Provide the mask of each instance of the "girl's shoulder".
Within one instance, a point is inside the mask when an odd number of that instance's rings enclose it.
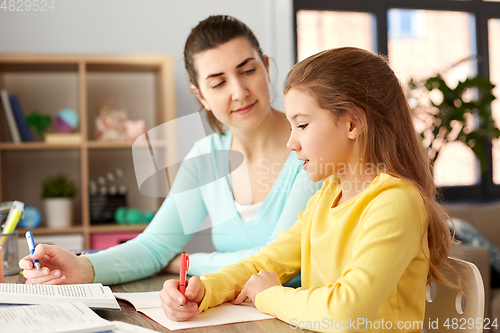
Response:
[[[385,173],[380,173],[370,186],[369,192],[372,192],[370,196],[374,199],[383,200],[383,201],[387,200],[397,204],[410,203],[412,206],[423,207],[423,201],[419,191],[415,186],[415,185],[408,181],[399,177]]]

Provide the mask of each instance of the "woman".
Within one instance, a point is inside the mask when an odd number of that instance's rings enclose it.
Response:
[[[271,107],[269,89],[269,63],[252,31],[232,16],[210,16],[193,29],[186,42],[184,53],[185,63],[192,89],[206,112],[210,123],[216,133],[196,143],[186,159],[221,150],[234,150],[243,154],[248,172],[239,168],[230,174],[231,188],[225,182],[203,182],[207,170],[202,166],[184,163],[177,175],[170,193],[177,193],[181,195],[169,195],[146,230],[135,239],[96,254],[78,257],[55,246],[39,245],[33,256],[24,257],[19,264],[24,270],[24,275],[35,283],[55,284],[100,282],[104,284],[116,284],[147,277],[165,268],[170,273],[179,273],[179,253],[193,234],[186,234],[185,230],[197,230],[208,214],[213,222],[212,237],[216,252],[191,254],[189,275],[201,275],[215,271],[255,253],[267,244],[272,243],[279,232],[287,229],[297,220],[297,215],[320,186],[309,181],[294,153],[287,150],[286,145],[290,131],[285,115]],[[34,269],[30,258],[41,260],[41,271]],[[227,158],[222,164],[231,170],[237,167]],[[247,191],[251,191],[251,205],[242,205],[248,198]],[[195,189],[183,192],[175,189],[186,187]],[[223,124],[230,128],[224,132]]]

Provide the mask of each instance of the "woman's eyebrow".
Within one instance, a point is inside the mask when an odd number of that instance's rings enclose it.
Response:
[[[247,64],[249,61],[254,60],[256,59],[252,57],[249,57],[244,60],[239,64],[235,67],[238,68],[240,68]],[[216,73],[210,74],[207,76],[205,80],[223,75],[225,73],[221,72],[220,73]]]
[[[250,58],[247,58],[241,62],[241,63],[236,66],[236,68],[240,68],[247,64],[250,61],[256,59],[252,57],[248,57]]]

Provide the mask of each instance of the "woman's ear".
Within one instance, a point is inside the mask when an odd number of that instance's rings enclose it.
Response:
[[[264,55],[264,64],[266,68],[266,70],[268,77],[268,82],[270,82],[269,67],[269,57],[266,55]]]
[[[192,84],[190,87],[193,92],[196,96],[206,111],[211,111],[210,107],[208,103],[204,98],[201,93],[201,92],[196,86]]]

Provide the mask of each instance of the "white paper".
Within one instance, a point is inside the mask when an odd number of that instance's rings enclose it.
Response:
[[[158,332],[153,330],[152,330],[142,327],[123,322],[117,321],[113,321],[114,327],[113,332],[116,333],[151,333]]]
[[[218,306],[208,309],[189,321],[182,322],[178,322],[168,319],[158,303],[158,307],[150,307],[157,301],[159,304],[159,292],[150,292],[148,293],[114,293],[115,297],[126,300],[133,304],[137,311],[141,312],[161,325],[171,330],[176,330],[201,327],[214,326],[227,324],[261,320],[272,319],[276,317],[263,313],[255,308],[252,303],[245,302],[239,305],[234,305],[230,303],[225,303]],[[140,307],[139,304],[144,305],[144,307]]]
[[[73,332],[77,333],[105,331],[113,329],[113,323],[103,319],[82,303],[60,303],[58,304],[53,304],[22,306],[4,307],[0,309],[0,326],[2,332],[21,333],[46,333],[51,332],[55,333],[64,332]]]

